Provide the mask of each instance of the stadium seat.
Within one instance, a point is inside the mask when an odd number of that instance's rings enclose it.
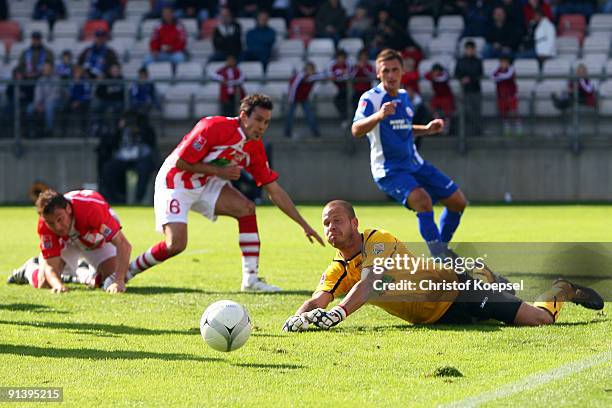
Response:
[[[202,40],[191,42],[188,46],[189,52],[193,60],[195,60],[203,62],[207,60],[214,51],[212,42],[209,38],[208,40]]]
[[[430,98],[433,92],[430,81],[422,79],[420,80],[419,81],[419,87],[421,94],[422,97],[426,100]]]
[[[156,19],[154,20],[145,20],[140,24],[139,33],[139,38],[142,39],[150,39],[152,35],[154,28],[160,24],[160,20]]]
[[[200,31],[199,31],[197,19],[193,18],[186,18],[184,19],[180,19],[180,21],[184,26],[188,34],[189,38],[194,39],[198,39],[200,35]]]
[[[535,100],[534,107],[536,116],[551,117],[561,116],[561,111],[554,106],[552,101],[551,94],[561,92],[567,89],[567,84],[566,80],[544,80],[536,85],[535,92]]]
[[[418,68],[420,76],[424,77],[425,73],[429,72],[434,63],[438,63],[447,69],[451,75],[454,71],[455,65],[455,60],[452,56],[448,55],[438,55],[422,60],[420,63]]]
[[[584,58],[576,60],[572,65],[572,69],[575,71],[576,67],[580,64],[584,64],[586,67],[589,74],[597,75],[602,74],[608,56],[601,54],[588,54]]]
[[[24,50],[30,46],[30,41],[24,41],[20,42],[15,42],[11,43],[9,49],[8,48],[9,61],[17,60],[20,56],[23,51]]]
[[[287,81],[291,78],[297,67],[289,61],[285,60],[281,60],[277,61],[273,61],[268,64],[266,72],[266,78],[269,80],[285,80]]]
[[[315,33],[315,25],[314,18],[295,18],[291,20],[289,28],[289,38],[294,39],[301,39],[306,44],[314,37]]]
[[[524,76],[538,76],[540,72],[539,68],[538,61],[534,59],[516,59],[513,64],[515,68],[517,77]]]
[[[340,40],[338,44],[338,48],[345,50],[350,58],[356,58],[359,51],[361,49],[364,47],[364,41],[360,38],[345,38]]]
[[[129,0],[125,6],[125,13],[126,19],[133,20],[139,20],[143,18],[144,14],[150,10],[150,5],[148,1],[141,1]]]
[[[333,40],[326,38],[314,38],[308,43],[307,50],[308,57],[325,57],[332,58],[334,54],[335,49]]]
[[[584,40],[583,49],[583,55],[595,53],[603,53],[608,54],[610,49],[611,38],[610,37],[610,33],[601,32],[590,35]]]
[[[169,62],[151,62],[147,67],[149,75],[152,80],[166,80],[173,79],[173,75],[172,64]]]
[[[210,79],[217,71],[225,65],[225,62],[211,62],[207,64],[205,68],[205,72],[206,76]]]
[[[251,94],[253,93],[260,92],[262,86],[260,81],[246,81],[243,86],[247,94]]]
[[[270,18],[268,24],[271,28],[275,30],[277,34],[277,41],[286,37],[287,33],[287,29],[285,20],[283,18],[277,17],[272,17],[274,18]]]
[[[22,34],[24,39],[29,39],[33,31],[38,31],[42,34],[44,39],[50,39],[49,30],[49,25],[47,21],[39,21],[29,20],[23,22],[22,27]]]
[[[563,36],[567,32],[580,32],[584,33],[586,26],[586,19],[584,15],[580,14],[563,14],[559,19],[557,27],[557,36]]]
[[[559,58],[555,58],[544,61],[542,69],[542,75],[545,79],[552,76],[568,75],[570,74],[571,62],[565,59]]]
[[[124,64],[123,63],[122,70],[124,78],[130,80],[139,78],[138,77],[138,71],[142,66],[142,61],[140,60],[135,60],[133,59],[128,62]]]
[[[591,34],[597,32],[608,32],[612,31],[612,14],[593,14],[589,22],[589,31]]]
[[[599,109],[599,113],[606,116],[612,116],[612,80],[607,80],[600,85],[599,90],[599,96],[600,96],[598,105]]]
[[[437,25],[437,32],[438,36],[442,33],[454,33],[459,34],[463,32],[464,26],[464,21],[463,16],[459,15],[444,15],[439,18]]]
[[[243,38],[246,34],[246,32],[250,30],[256,26],[256,22],[255,18],[237,18],[236,20],[241,27]]]
[[[490,79],[482,79],[481,82],[481,92],[482,96],[481,109],[481,115],[484,117],[497,117],[498,115],[496,104],[496,84]]]
[[[312,62],[315,66],[317,72],[326,71],[328,70],[330,65],[332,61],[332,57],[320,56],[316,56],[309,58],[308,61]]]
[[[429,33],[433,35],[434,31],[434,21],[433,17],[429,16],[412,16],[408,23],[408,29],[411,35],[419,33]]]
[[[347,15],[353,15],[355,9],[360,2],[360,0],[340,0],[340,2],[342,6],[345,10]]]
[[[204,77],[203,70],[203,66],[197,62],[190,61],[178,64],[176,68],[176,78],[183,80],[192,80],[201,81]]]
[[[429,45],[431,41],[433,38],[433,33],[424,32],[422,33],[416,33],[411,35],[415,42],[421,47],[422,51],[426,54],[428,54],[429,50]]]
[[[32,14],[34,6],[34,2],[30,1],[7,1],[9,4],[9,14],[12,19],[16,20],[20,20],[29,19]]]
[[[246,80],[261,81],[264,79],[263,65],[259,62],[243,62],[239,64],[239,67],[245,76]]]
[[[556,42],[557,52],[558,55],[564,55],[568,54],[576,56],[579,54],[580,46],[579,39],[573,36],[563,36],[557,38]]]
[[[196,117],[220,115],[219,98],[219,84],[212,82],[210,82],[202,86],[194,89],[195,94],[194,115]]]
[[[14,21],[10,21],[0,21],[0,40],[5,41],[9,41],[16,42],[21,39],[21,31],[20,27],[18,23]]]
[[[302,58],[304,54],[305,50],[305,46],[303,42],[299,39],[287,39],[279,41],[278,52],[280,58],[285,57],[297,57]]]
[[[483,75],[488,77],[492,75],[499,65],[499,59],[486,59],[484,60],[483,61]]]
[[[452,37],[441,36],[433,39],[431,41],[428,48],[430,57],[438,55],[455,55],[457,45],[456,38]]]
[[[78,59],[78,55],[74,55],[77,42],[75,39],[69,38],[59,38],[47,44],[53,51],[56,57],[56,58],[65,50],[72,50],[74,59]]]
[[[103,20],[89,20],[84,24],[82,32],[82,40],[89,40],[94,38],[95,32],[102,30],[109,32],[109,26],[107,21]]]
[[[92,45],[92,42],[90,41],[80,41],[76,43],[74,50],[74,55],[78,56],[79,55],[88,47]]]
[[[485,38],[481,37],[464,37],[459,41],[458,48],[458,55],[462,57],[465,43],[469,40],[473,41],[475,43],[477,55],[481,56],[485,46],[486,42]]]
[[[536,79],[517,79],[517,92],[519,100],[518,109],[519,115],[524,117],[532,114],[531,109],[532,100],[534,96],[537,83]]]
[[[128,52],[132,47],[135,41],[129,38],[123,38],[119,37],[112,40],[108,42],[109,47],[115,50],[121,62],[126,61],[129,57]]]
[[[191,111],[192,93],[194,89],[193,85],[185,84],[177,84],[167,88],[163,96],[163,118],[171,120],[183,120],[191,118]]]
[[[218,19],[208,19],[206,20],[201,23],[200,38],[205,39],[212,39],[213,35],[215,29],[218,24]]]
[[[53,36],[54,39],[64,38],[68,38],[76,40],[80,39],[79,38],[79,26],[77,22],[72,20],[61,20],[54,23]]]
[[[606,74],[607,75],[612,76],[612,59],[608,60],[607,60],[604,66],[604,71]]]
[[[112,33],[112,38],[122,38],[137,39],[138,33],[139,25],[132,20],[116,20],[113,25],[111,35]]]
[[[150,52],[149,41],[148,39],[144,39],[134,42],[128,53],[130,61],[135,60],[142,61],[145,56]]]

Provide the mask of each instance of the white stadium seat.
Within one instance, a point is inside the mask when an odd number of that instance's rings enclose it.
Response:
[[[217,71],[225,65],[225,62],[224,62],[218,61],[220,62],[211,62],[207,64],[205,68],[205,72],[207,77],[210,78],[215,75]]]
[[[173,79],[173,75],[172,64],[169,62],[151,62],[147,67],[149,74],[150,79],[155,80],[169,80]]]
[[[333,57],[334,53],[334,44],[331,39],[323,38],[315,38],[309,42],[307,50],[309,58],[314,56],[318,56]]]
[[[141,39],[145,39],[150,40],[153,31],[158,24],[159,26],[160,20],[156,19],[152,20],[145,20],[141,23],[139,32],[139,36]]]
[[[130,60],[135,60],[142,61],[145,56],[150,53],[149,40],[147,39],[142,39],[135,42],[130,49],[128,53]]]
[[[70,20],[61,20],[54,23],[53,35],[54,39],[63,38],[71,38],[76,40],[80,38],[80,31],[78,23],[74,21]]]
[[[272,80],[289,80],[294,73],[298,68],[292,62],[284,60],[270,62],[267,67],[266,74],[267,79]]]
[[[163,108],[163,115],[164,119],[179,120],[189,119],[191,116],[191,111],[192,94],[195,90],[193,85],[183,84],[178,84],[168,87],[165,91],[163,97],[164,101]]]
[[[591,33],[603,31],[608,32],[612,31],[612,14],[592,14],[589,24],[589,32]]]
[[[557,38],[556,42],[557,52],[558,55],[570,54],[571,55],[578,55],[580,48],[580,46],[578,38],[574,36],[563,36]]]
[[[565,59],[555,58],[544,61],[542,70],[542,74],[545,80],[549,76],[565,76],[570,74],[571,62]]]
[[[610,33],[596,33],[585,38],[583,45],[583,55],[595,53],[603,53],[607,54],[609,51],[611,42]]]
[[[280,40],[286,37],[287,32],[286,23],[284,19],[280,17],[274,17],[269,19],[268,24],[270,27],[276,31],[277,35],[276,41],[278,42]]]
[[[243,62],[238,65],[240,69],[245,76],[246,80],[251,80],[256,81],[263,80],[264,78],[263,65],[259,62]]]
[[[534,59],[518,59],[514,61],[514,65],[517,77],[524,76],[538,76],[540,72],[538,61]]]
[[[359,50],[363,48],[364,44],[363,40],[359,38],[345,38],[340,40],[338,44],[338,48],[346,51],[349,57],[354,57],[355,59],[358,54]]]
[[[544,80],[536,85],[535,94],[535,112],[536,116],[552,117],[561,116],[561,111],[554,106],[552,101],[551,94],[561,92],[567,89],[567,80]]]
[[[278,42],[278,51],[279,57],[298,57],[302,58],[304,54],[305,50],[304,43],[301,39],[285,39]]]
[[[38,21],[28,20],[30,21],[25,21],[21,24],[22,32],[22,38],[25,40],[30,40],[32,32],[37,31],[41,32],[43,39],[50,39],[49,32],[49,25],[47,21]]]
[[[214,50],[212,42],[210,39],[206,40],[194,41],[189,44],[188,48],[191,55],[192,59],[201,61],[203,62],[209,58],[213,54]]]
[[[607,116],[612,116],[612,80],[607,80],[600,85],[599,90],[600,99],[599,102],[599,110],[600,114]]]
[[[483,60],[483,75],[488,77],[492,75],[494,71],[498,68],[499,64],[499,60],[497,59],[487,59]]]
[[[197,21],[197,19],[193,18],[187,19],[189,18],[184,18],[186,19],[181,19],[179,20],[184,26],[187,32],[190,39],[197,39],[199,36],[199,27]],[[190,45],[190,41],[188,39],[188,46]]]
[[[486,42],[485,38],[481,37],[464,37],[459,41],[458,48],[458,55],[461,56],[464,54],[464,49],[465,43],[469,40],[473,41],[475,45],[477,54],[481,57],[483,52]]]
[[[437,31],[438,35],[441,33],[449,32],[454,33],[461,33],[464,28],[464,18],[460,15],[444,15],[439,18],[437,26]]]
[[[114,22],[111,33],[113,39],[119,38],[123,38],[136,39],[138,34],[138,30],[139,28],[138,24],[131,20],[118,20]]]
[[[408,23],[408,27],[410,34],[422,33],[424,32],[434,34],[434,21],[433,17],[429,16],[412,16]]]
[[[203,79],[204,77],[202,64],[196,62],[191,61],[178,64],[176,68],[175,78],[182,80],[194,80],[199,81]]]

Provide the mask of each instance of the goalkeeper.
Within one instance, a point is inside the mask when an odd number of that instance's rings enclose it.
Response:
[[[381,260],[406,256],[413,260],[417,260],[400,241],[388,232],[380,230],[365,230],[360,232],[354,210],[350,203],[337,200],[326,204],[322,216],[325,236],[330,244],[338,250],[337,255],[324,273],[312,297],[301,305],[293,316],[289,317],[283,326],[284,331],[302,331],[313,325],[322,329],[328,329],[340,323],[366,303],[374,304],[391,314],[411,323],[425,324],[442,323],[468,323],[492,318],[507,324],[534,326],[554,323],[564,303],[569,301],[590,309],[601,310],[604,305],[603,299],[592,289],[580,286],[563,279],[557,279],[550,290],[541,295],[532,305],[516,297],[511,290],[483,289],[472,276],[477,276],[482,281],[499,285],[507,284],[506,280],[494,274],[484,266],[467,273],[456,273],[453,269],[436,266],[425,266],[414,269],[408,273],[386,269],[380,270]],[[388,282],[405,282],[409,290],[394,290]],[[344,299],[336,306],[328,310],[324,310],[335,297],[344,295]],[[422,281],[436,289],[423,288]]]

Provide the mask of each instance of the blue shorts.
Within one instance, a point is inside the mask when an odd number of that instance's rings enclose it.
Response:
[[[395,200],[408,208],[407,199],[411,191],[418,187],[422,187],[430,196],[433,203],[451,196],[454,192],[458,190],[458,186],[450,178],[428,162],[426,160],[418,171],[414,172],[401,171],[392,173],[378,180],[375,180],[379,188]]]

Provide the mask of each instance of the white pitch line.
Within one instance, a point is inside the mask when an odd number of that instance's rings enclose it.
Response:
[[[612,351],[608,351],[593,355],[587,358],[564,365],[545,372],[537,373],[531,375],[512,383],[505,385],[500,388],[442,406],[443,408],[460,407],[475,407],[481,404],[494,400],[510,396],[514,394],[532,389],[552,381],[574,374],[592,367],[612,360]]]

